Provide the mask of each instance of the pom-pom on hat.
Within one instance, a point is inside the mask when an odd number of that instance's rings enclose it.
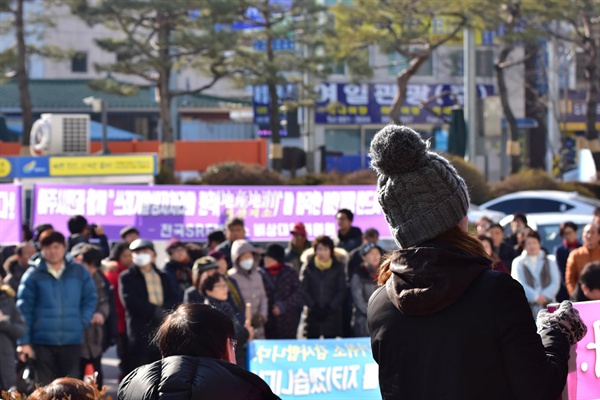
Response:
[[[469,196],[465,182],[447,160],[436,153],[428,151],[428,143],[422,140],[419,134],[409,127],[390,124],[377,133],[372,141],[370,150],[371,166],[378,175],[378,199],[396,243],[402,248],[412,247],[432,239],[454,227],[467,215],[469,204]]]

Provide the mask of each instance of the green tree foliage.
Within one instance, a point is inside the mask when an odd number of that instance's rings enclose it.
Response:
[[[546,23],[549,34],[573,47],[574,51],[582,54],[584,59],[584,74],[586,90],[586,113],[585,118],[586,138],[589,142],[588,146],[592,152],[598,170],[600,171],[600,152],[599,133],[596,128],[597,118],[596,110],[598,106],[598,99],[600,95],[600,0],[544,0],[546,6],[540,12],[539,18]]]
[[[390,119],[400,123],[401,108],[404,102],[408,83],[410,79],[428,59],[437,48],[456,38],[468,24],[473,2],[453,2],[437,0],[357,0],[336,4],[331,10],[334,17],[335,33],[328,39],[328,46],[340,62],[344,62],[354,77],[371,76],[374,69],[386,67],[391,65],[370,65],[368,53],[372,46],[384,54],[399,55],[404,61],[392,64],[399,66],[400,70],[396,76],[398,90],[390,109]]]
[[[6,38],[11,36],[15,39],[3,44],[3,51],[0,51],[0,81],[12,77],[16,78],[18,83],[23,124],[23,131],[22,140],[23,150],[26,151],[30,143],[30,137],[29,133],[33,124],[32,105],[29,90],[29,80],[27,68],[28,57],[35,54],[46,57],[61,58],[68,56],[68,52],[63,51],[55,46],[50,45],[38,46],[33,45],[31,38],[41,34],[43,27],[52,25],[51,21],[40,11],[33,11],[34,5],[32,0],[0,0],[0,34]]]
[[[100,48],[115,55],[116,62],[95,65],[96,70],[141,78],[150,85],[155,86],[160,110],[162,138],[161,153],[162,167],[173,172],[175,152],[173,143],[174,139],[170,105],[175,96],[200,93],[212,87],[219,80],[231,73],[229,66],[232,51],[239,35],[229,27],[235,21],[238,11],[238,1],[232,0],[114,0],[93,1],[85,0],[62,0],[70,6],[73,12],[91,25],[101,24],[117,33],[108,38],[100,38],[95,41]],[[191,68],[208,77],[206,82],[198,87],[183,90],[173,89],[172,81],[174,72]],[[120,85],[112,79],[95,82],[96,87],[119,92],[131,90],[131,85]]]
[[[270,104],[269,117],[269,124],[272,136],[271,147],[271,163],[274,170],[281,171],[282,151],[279,131],[280,127],[279,116],[283,110],[294,110],[300,106],[311,106],[314,96],[311,81],[325,76],[326,70],[323,66],[326,59],[322,51],[325,32],[328,26],[322,22],[324,7],[315,4],[315,0],[292,0],[288,2],[269,0],[242,0],[240,19],[247,25],[253,27],[243,31],[236,49],[233,64],[235,69],[243,72],[237,77],[243,85],[267,86]],[[278,88],[285,88],[292,85],[294,96],[281,98]],[[278,43],[294,44],[283,49],[278,49]],[[280,104],[284,104],[284,108],[280,108]]]

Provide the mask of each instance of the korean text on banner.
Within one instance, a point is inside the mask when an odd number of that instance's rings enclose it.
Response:
[[[21,242],[22,221],[21,208],[21,185],[3,184],[0,187],[0,244],[4,245],[11,244],[17,244]]]
[[[132,225],[139,230],[142,237],[152,240],[168,240],[174,237],[186,240],[204,241],[212,231],[223,229],[226,221],[233,216],[244,218],[247,238],[257,241],[289,241],[290,231],[296,222],[304,222],[309,238],[324,235],[335,236],[337,232],[335,215],[339,209],[346,208],[351,210],[355,216],[353,224],[363,229],[376,228],[382,238],[390,238],[390,232],[378,202],[375,186],[272,186],[237,186],[233,187],[211,186],[121,186],[38,184],[34,188],[33,224],[50,223],[58,230],[67,232],[67,221],[74,214],[84,215],[89,222],[102,225],[110,240],[119,240],[119,230],[125,226]]]
[[[249,369],[267,382],[275,394],[279,395],[283,400],[301,398],[315,400],[324,399],[358,399],[362,400],[381,399],[378,381],[378,366],[372,356],[369,338],[353,338],[347,339],[299,340],[257,340],[250,342],[248,351]]]
[[[595,301],[574,303],[573,305],[579,312],[588,329],[586,336],[575,345],[575,352],[576,356],[571,355],[569,362],[569,372],[567,383],[568,400],[581,400],[600,399],[600,301]]]

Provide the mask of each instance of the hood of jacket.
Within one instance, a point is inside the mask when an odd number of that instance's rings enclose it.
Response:
[[[393,253],[390,268],[392,274],[385,284],[388,296],[394,305],[404,314],[416,316],[433,314],[443,310],[456,302],[476,279],[487,269],[491,267],[491,260],[463,253],[454,248],[430,247],[421,247],[398,250]]]
[[[243,239],[239,239],[234,242],[231,246],[231,250],[230,257],[233,265],[235,265],[238,258],[243,254],[248,252],[255,253],[255,249],[253,245],[249,242]]]
[[[334,259],[339,262],[346,265],[349,261],[350,257],[348,252],[342,248],[334,247]],[[308,262],[313,258],[315,253],[312,247],[305,250],[302,254],[300,258],[301,262],[304,264]]]

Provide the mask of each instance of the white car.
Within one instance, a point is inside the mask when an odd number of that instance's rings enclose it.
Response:
[[[593,217],[592,214],[582,214],[546,213],[533,213],[526,215],[528,226],[539,233],[542,247],[552,253],[555,246],[559,245],[562,241],[559,231],[560,225],[564,222],[569,221],[574,223],[578,226],[577,235],[581,242],[583,227],[592,222]],[[508,215],[498,223],[504,228],[505,235],[510,235],[511,231],[510,224],[513,219],[513,215]]]
[[[496,211],[483,209],[478,206],[471,204],[468,211],[468,219],[469,223],[474,224],[481,218],[485,216],[486,217],[497,223],[507,215],[505,213]]]
[[[600,206],[600,200],[580,195],[576,192],[550,191],[524,191],[508,194],[489,201],[480,205],[480,209],[502,212],[508,215],[518,212],[527,214],[538,213],[556,213],[579,214],[587,214],[591,216],[596,208]]]

